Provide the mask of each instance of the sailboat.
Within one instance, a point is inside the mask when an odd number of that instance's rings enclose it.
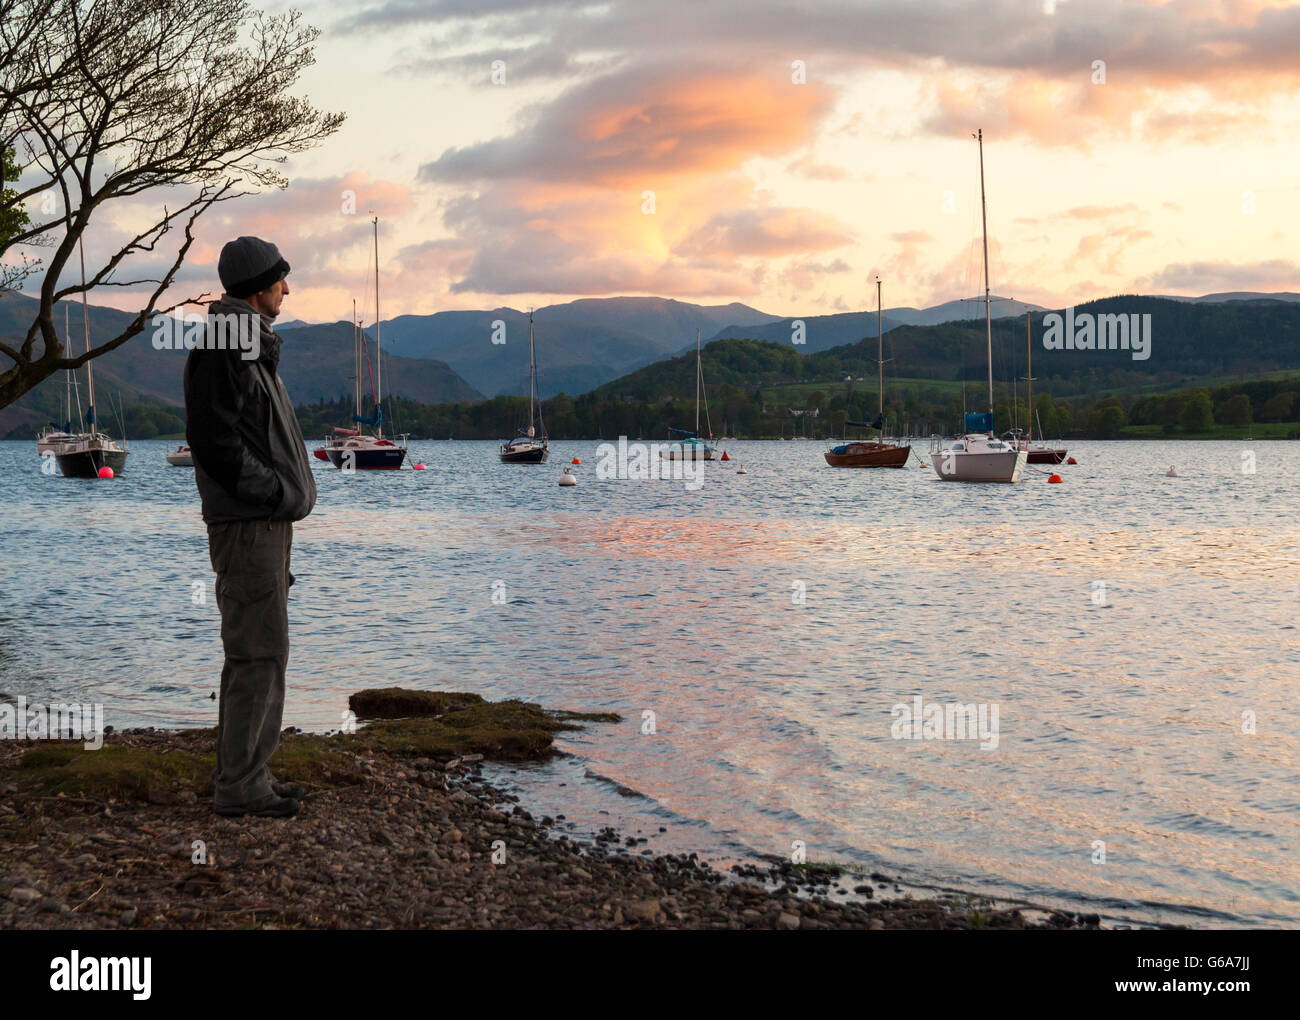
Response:
[[[661,459],[674,460],[713,460],[717,448],[700,436],[700,409],[703,390],[700,329],[697,329],[697,382],[695,427],[693,431],[674,428],[670,430],[684,437],[680,442],[675,442],[668,448],[660,452]],[[706,422],[709,426],[706,396],[704,400]],[[710,439],[712,437],[710,424]]]
[[[129,449],[126,445],[121,445],[97,428],[92,358],[87,363],[89,407],[85,422],[89,429],[63,442],[54,452],[60,471],[66,477],[95,478],[103,467],[109,467],[115,475],[122,473]],[[82,294],[84,336],[86,351],[90,352],[88,305],[86,293],[83,289]],[[85,276],[84,253],[79,242],[83,285]]]
[[[371,395],[374,409],[368,417],[361,414],[360,373],[362,361],[369,372],[369,357],[362,354],[366,346],[364,333],[357,322],[354,305],[354,363],[356,367],[356,406],[352,420],[359,426],[373,426],[376,430],[375,436],[367,435],[359,428],[336,427],[323,449],[327,459],[337,468],[345,470],[399,470],[407,454],[406,445],[399,445],[383,436],[381,324],[379,298],[379,259],[377,233],[378,218],[374,216],[375,297],[376,371],[372,380]]]
[[[529,360],[530,382],[528,426],[517,434],[514,438],[502,444],[498,452],[502,463],[519,463],[538,464],[547,461],[549,450],[540,403],[536,398],[536,381],[535,354],[532,309],[529,314]],[[535,407],[538,428],[534,427],[533,420]]]
[[[1065,461],[1069,451],[1065,448],[1036,445],[1033,441],[1033,420],[1036,414],[1032,400],[1032,322],[1031,313],[1026,312],[1027,329],[1028,365],[1026,380],[1028,385],[1028,394],[1027,398],[1030,419],[1026,437],[1018,442],[1027,454],[1027,464],[1059,464]]]
[[[60,423],[51,423],[37,435],[37,454],[42,457],[53,456],[69,442],[75,441],[77,435],[72,432],[72,387],[75,374],[70,370],[65,370],[65,394],[60,407]],[[68,307],[65,301],[65,343],[69,343],[68,314]]]
[[[865,441],[839,444],[823,454],[828,465],[838,467],[872,468],[876,467],[901,468],[908,462],[911,451],[910,445],[885,442],[883,436],[883,320],[881,290],[881,280],[877,276],[878,302],[878,356],[879,410],[876,420],[871,424],[848,421],[844,422],[846,426],[880,430],[880,441]]]
[[[981,129],[978,134],[980,170],[987,351],[988,355],[988,411],[984,413],[966,413],[964,419],[965,434],[945,449],[936,448],[931,451],[933,464],[940,479],[945,481],[1017,483],[1027,459],[1027,452],[996,437],[994,433],[993,416],[994,405],[986,201],[985,196]]]

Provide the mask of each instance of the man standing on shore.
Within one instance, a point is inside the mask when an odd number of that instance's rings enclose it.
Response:
[[[275,781],[268,764],[280,737],[289,646],[287,609],[292,522],[305,518],[315,505],[316,489],[303,438],[288,394],[277,373],[281,340],[271,327],[289,290],[285,280],[290,268],[274,244],[247,235],[226,243],[219,257],[218,271],[225,293],[210,305],[205,343],[189,352],[184,374],[187,430],[210,548],[225,657],[221,678],[213,807],[220,816],[288,817],[298,813],[302,789]],[[239,323],[245,343],[227,343],[231,323]]]

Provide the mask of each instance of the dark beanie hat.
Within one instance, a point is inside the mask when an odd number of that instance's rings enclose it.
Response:
[[[283,258],[274,244],[253,236],[242,236],[227,243],[222,249],[218,264],[218,273],[225,292],[236,298],[245,298],[268,288],[285,277],[290,272],[290,266]]]

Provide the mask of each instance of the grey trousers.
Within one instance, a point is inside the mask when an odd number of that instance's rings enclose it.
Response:
[[[252,520],[208,525],[210,556],[216,579],[216,597],[221,616],[221,635],[226,659],[221,676],[216,766],[213,774],[215,807],[250,806],[273,798],[268,762],[277,747],[281,729],[289,648],[287,605],[288,589],[294,579],[289,570],[292,522]]]

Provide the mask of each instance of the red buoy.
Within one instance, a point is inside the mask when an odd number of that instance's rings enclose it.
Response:
[[[110,466],[104,465],[99,468],[98,473],[98,477],[102,479],[110,479],[114,478],[114,471]]]
[[[571,461],[571,464],[578,465],[582,464],[579,458],[574,457]]]
[[[722,461],[729,461],[730,459],[728,455],[724,449],[720,459]]]
[[[1061,476],[1057,474],[1052,474],[1048,479],[1048,483],[1061,483],[1063,480]]]
[[[1072,465],[1077,465],[1077,460],[1073,457],[1069,457],[1065,463]]]
[[[412,469],[418,471],[422,471],[426,470],[426,466],[422,463],[417,463],[412,466]]]

